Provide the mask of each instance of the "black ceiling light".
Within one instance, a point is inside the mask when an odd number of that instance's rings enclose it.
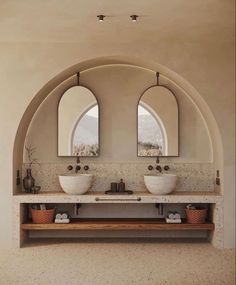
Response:
[[[131,15],[130,17],[132,20],[132,22],[137,22],[138,15]]]
[[[103,22],[105,17],[104,15],[97,15],[98,20],[99,22]]]

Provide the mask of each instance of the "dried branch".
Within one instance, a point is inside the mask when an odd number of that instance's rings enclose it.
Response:
[[[38,164],[39,166],[38,160],[37,158],[33,158],[33,154],[35,153],[36,149],[36,147],[32,147],[30,144],[29,146],[25,146],[26,154],[27,152],[27,157],[29,165],[29,168],[31,168],[33,164]]]

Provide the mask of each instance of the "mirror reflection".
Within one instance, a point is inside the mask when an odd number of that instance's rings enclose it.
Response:
[[[91,91],[84,87],[80,86],[76,86],[67,90],[63,95],[59,103],[58,110],[58,156],[99,156],[99,107],[96,98]]]
[[[138,106],[138,156],[178,156],[178,107],[176,99],[174,95],[167,89],[163,87],[158,86],[152,87],[145,91],[140,100]]]

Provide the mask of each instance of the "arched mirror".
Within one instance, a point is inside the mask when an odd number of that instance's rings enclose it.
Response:
[[[176,99],[174,95],[167,89],[163,87],[159,86],[155,86],[150,88],[144,92],[139,101],[138,108],[138,156],[178,156],[178,150],[179,146],[178,137],[179,128],[178,123],[178,107]]]
[[[97,100],[93,93],[87,88],[80,86],[75,86],[66,91],[61,98],[58,108],[58,156],[78,156],[82,157],[98,156],[99,154],[99,108]]]

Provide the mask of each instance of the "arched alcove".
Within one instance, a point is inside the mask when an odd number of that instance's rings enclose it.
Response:
[[[209,107],[199,93],[184,79],[174,72],[159,64],[143,62],[142,60],[123,57],[105,57],[103,58],[97,58],[79,63],[63,71],[52,79],[45,85],[38,92],[30,103],[23,116],[19,125],[15,139],[13,157],[13,181],[15,181],[15,177],[16,169],[20,169],[23,161],[23,150],[24,142],[28,127],[35,113],[41,104],[53,90],[78,72],[81,72],[101,66],[118,65],[126,65],[146,69],[152,72],[160,72],[160,80],[162,85],[166,86],[174,92],[175,89],[181,89],[182,93],[186,95],[193,103],[198,108],[199,112],[203,118],[209,132],[209,135],[211,139],[215,168],[223,170],[223,159],[222,142],[219,129]],[[17,191],[13,182],[13,194]]]

